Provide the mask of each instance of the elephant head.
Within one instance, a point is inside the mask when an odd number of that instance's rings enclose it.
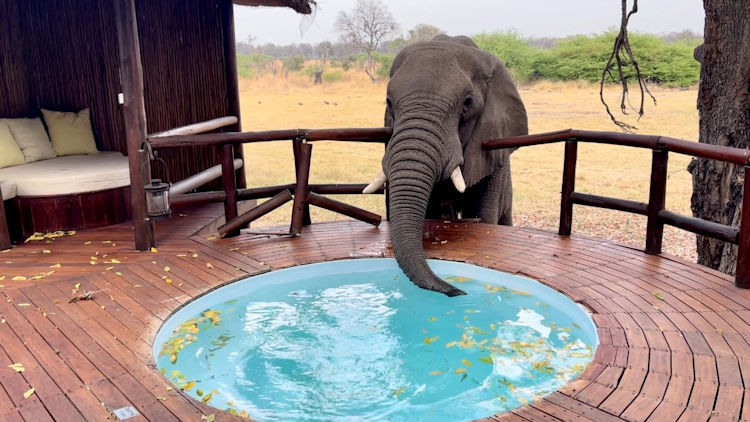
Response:
[[[516,88],[503,64],[494,55],[479,49],[469,37],[438,36],[431,41],[410,45],[397,55],[391,68],[385,117],[385,124],[394,128],[382,162],[383,171],[364,192],[374,191],[388,181],[391,238],[395,256],[404,273],[419,287],[453,296],[465,293],[436,276],[428,267],[422,245],[423,226],[426,214],[436,214],[432,208],[450,206],[455,217],[456,206],[466,216],[479,216],[484,221],[498,224],[497,209],[504,200],[509,210],[510,187],[509,150],[482,151],[481,143],[486,140],[527,134],[527,121],[525,109]],[[504,197],[471,190],[486,190],[492,185],[504,185]],[[468,195],[483,202],[494,201],[492,205],[467,200]],[[495,217],[486,217],[480,209],[493,208],[495,212],[484,213]],[[444,209],[436,218],[447,216]]]

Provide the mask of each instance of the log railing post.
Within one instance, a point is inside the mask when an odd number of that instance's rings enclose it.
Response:
[[[750,288],[750,166],[744,166],[744,183],[742,208],[738,246],[737,263],[735,283],[737,287],[746,288]]]
[[[142,251],[147,250],[155,245],[153,222],[148,218],[144,185],[150,178],[148,166],[144,165],[146,158],[142,152],[141,147],[147,136],[147,129],[144,96],[143,74],[140,51],[136,11],[134,0],[115,0],[114,4],[115,16],[120,62],[119,69],[122,93],[122,114],[125,127],[125,137],[128,155],[130,179],[130,203],[134,228],[135,248]]]
[[[652,154],[652,163],[650,189],[647,218],[647,227],[645,253],[653,255],[657,255],[661,253],[663,236],[664,224],[658,217],[659,213],[665,209],[668,155],[668,150],[655,149]]]
[[[300,179],[300,170],[299,166],[301,157],[300,149],[303,144],[302,138],[299,137],[294,139],[292,143],[293,147],[294,160],[295,166],[295,170],[297,181],[301,180]],[[312,224],[311,220],[310,209],[309,205],[306,200],[302,207],[302,225],[310,225]],[[310,166],[308,163],[308,170],[307,181],[309,184],[309,170]]]
[[[309,173],[310,171],[312,144],[299,142],[299,146],[296,148],[298,160],[296,160],[297,180],[294,195],[292,214],[292,218],[290,230],[290,235],[295,236],[300,234],[304,223],[306,211],[309,207],[308,203]]]
[[[577,141],[565,141],[565,151],[561,197],[561,204],[559,230],[559,236],[570,236],[572,229],[573,203],[571,198],[575,190],[576,165],[577,161]]]
[[[222,169],[222,183],[226,194],[224,202],[225,218],[225,222],[229,222],[238,216],[237,199],[237,191],[234,164],[234,149],[232,144],[225,144],[222,148],[222,155],[221,159]],[[237,230],[227,233],[228,236],[237,236],[240,232],[238,228]]]

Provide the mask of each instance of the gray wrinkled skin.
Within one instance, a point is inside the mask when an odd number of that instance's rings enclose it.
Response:
[[[528,134],[526,112],[516,88],[504,66],[495,56],[478,48],[468,37],[450,37],[441,35],[429,42],[417,43],[406,48],[395,58],[391,71],[384,124],[394,128],[381,165],[388,179],[391,237],[395,256],[404,273],[419,287],[453,296],[466,294],[438,277],[428,268],[422,245],[422,231],[425,218],[456,218],[460,211],[463,218],[479,218],[486,223],[511,225],[512,192],[509,156],[512,150],[481,151],[481,143],[486,140]],[[461,166],[467,188],[464,194],[459,194],[449,178],[456,166]]]

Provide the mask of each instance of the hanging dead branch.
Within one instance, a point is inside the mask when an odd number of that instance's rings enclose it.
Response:
[[[613,82],[619,81],[622,87],[620,106],[621,112],[626,116],[628,106],[638,114],[639,120],[644,114],[644,106],[646,93],[656,103],[656,99],[650,92],[642,75],[638,64],[634,57],[629,41],[627,27],[630,17],[638,11],[638,0],[633,0],[632,10],[627,11],[627,0],[621,0],[622,6],[622,15],[620,29],[614,43],[613,50],[602,73],[600,84],[600,99],[613,123],[626,132],[632,132],[638,128],[619,120],[614,116],[604,97],[604,89],[608,75]],[[630,105],[629,96],[629,84],[623,69],[627,66],[632,66],[640,89],[640,104],[637,110]],[[617,72],[615,77],[612,72],[614,67]]]

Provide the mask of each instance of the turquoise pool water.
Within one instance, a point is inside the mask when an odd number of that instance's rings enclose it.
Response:
[[[156,337],[154,352],[159,369],[178,388],[215,407],[263,421],[462,421],[485,417],[514,408],[552,392],[573,379],[591,360],[598,341],[594,324],[586,312],[568,298],[535,281],[471,265],[445,261],[429,261],[435,273],[460,286],[469,295],[451,298],[414,287],[392,259],[356,259],[301,266],[249,278],[218,289],[188,304],[169,318]]]

